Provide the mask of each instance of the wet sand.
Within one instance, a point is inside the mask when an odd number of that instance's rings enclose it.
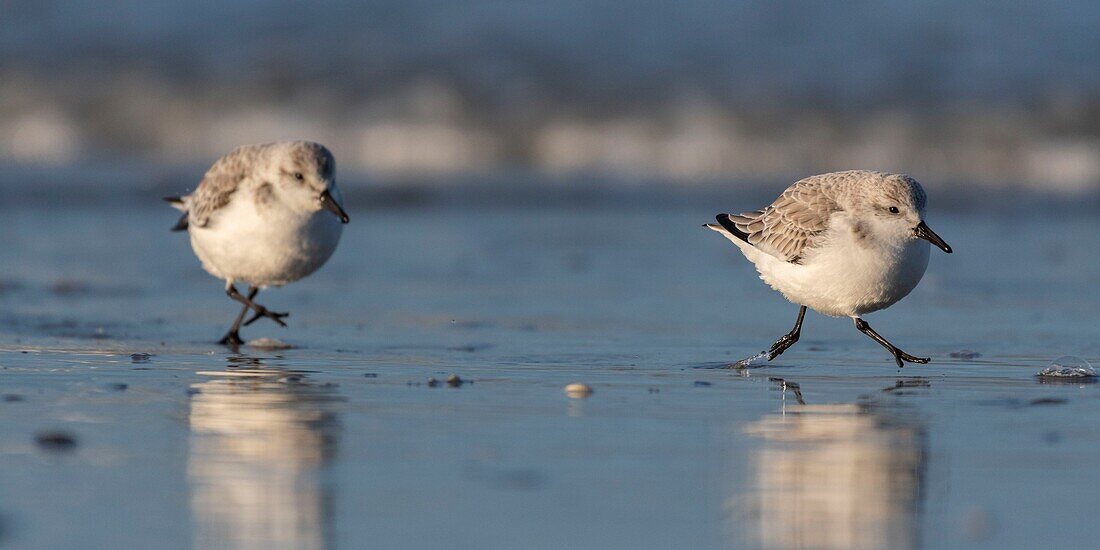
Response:
[[[290,350],[228,349],[213,345],[237,311],[215,280],[202,272],[182,235],[168,233],[174,213],[160,206],[4,208],[6,245],[0,250],[0,547],[521,547],[710,547],[835,548],[1088,547],[1100,534],[1094,520],[1100,384],[1044,384],[1033,375],[1056,357],[1072,353],[1100,363],[1095,321],[1100,308],[1097,217],[1085,214],[1020,217],[932,212],[932,227],[957,250],[951,257],[934,251],[928,275],[912,296],[867,321],[908,352],[933,356],[933,363],[896,369],[887,353],[843,320],[808,315],[801,342],[768,367],[739,372],[715,367],[758,352],[789,329],[798,310],[768,289],[729,243],[699,227],[714,215],[713,205],[456,209],[430,206],[356,211],[331,264],[306,281],[259,295],[268,308],[291,311],[288,330],[260,322],[242,331],[245,338],[273,337],[297,346]],[[574,381],[590,385],[591,396],[570,399],[563,388]]]

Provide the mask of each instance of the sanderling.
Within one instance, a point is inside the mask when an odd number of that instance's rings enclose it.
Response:
[[[334,179],[336,161],[328,149],[318,143],[295,141],[240,147],[221,158],[209,169],[194,192],[186,196],[165,198],[184,214],[172,230],[188,231],[193,249],[207,272],[226,281],[226,295],[244,306],[220,344],[241,345],[239,329],[249,309],[255,314],[243,324],[247,326],[261,317],[267,317],[283,327],[287,313],[274,312],[252,301],[260,289],[290,283],[309,275],[326,262],[336,247],[348,217],[341,205],[341,196]],[[247,296],[237,292],[236,281],[250,284]]]
[[[797,182],[784,191],[778,199],[766,208],[737,215],[721,214],[717,216],[718,223],[704,226],[724,235],[737,246],[748,260],[754,263],[761,279],[792,302],[801,306],[794,328],[757,357],[767,356],[770,361],[797,342],[807,307],[829,316],[848,316],[854,320],[856,328],[889,350],[900,368],[904,362],[926,363],[931,359],[912,356],[899,349],[873,330],[861,316],[890,306],[909,294],[922,278],[929,260],[929,241],[947,253],[953,251],[924,221],[926,195],[918,182],[908,176],[855,170],[812,176]]]

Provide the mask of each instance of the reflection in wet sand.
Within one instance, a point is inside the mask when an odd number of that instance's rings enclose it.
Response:
[[[330,490],[321,478],[325,466],[334,454],[338,429],[332,407],[337,398],[332,388],[309,383],[303,374],[253,364],[250,368],[198,373],[211,379],[194,385],[190,411],[191,443],[188,470],[192,491],[192,512],[196,527],[195,548],[330,548]]]
[[[754,525],[753,543],[765,548],[801,549],[816,548],[833,549],[912,548],[918,546],[920,497],[925,463],[923,427],[901,418],[894,418],[858,404],[802,406],[779,415],[771,415],[749,426],[747,432],[766,441],[751,461],[756,485],[746,499],[747,524]]]

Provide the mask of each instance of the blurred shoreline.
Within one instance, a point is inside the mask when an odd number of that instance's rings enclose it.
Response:
[[[86,105],[73,105],[73,98],[59,96],[56,89],[84,89],[84,82],[42,80],[25,83],[0,70],[0,116],[0,164],[59,168],[133,161],[166,166],[209,163],[239,145],[304,138],[323,143],[335,152],[344,173],[368,173],[385,179],[431,183],[472,174],[516,171],[556,180],[589,173],[623,180],[660,179],[691,186],[732,179],[797,179],[806,175],[855,168],[918,174],[925,180],[963,181],[987,187],[1018,186],[1062,192],[1100,189],[1100,88],[1083,97],[1049,97],[1033,104],[946,102],[924,107],[824,108],[805,103],[734,105],[711,96],[688,93],[603,112],[567,101],[547,106],[537,96],[511,105],[476,105],[461,89],[445,82],[426,81],[381,98],[338,97],[327,91],[318,102],[296,96],[277,101],[246,105],[210,105],[216,101],[143,78],[95,85],[99,99]]]
[[[316,7],[246,1],[190,5],[122,0],[106,11],[97,2],[79,1],[55,5],[24,1],[5,6],[5,31],[0,37],[0,165],[83,166],[139,162],[151,167],[204,165],[241,144],[294,139],[319,140],[335,152],[343,175],[368,174],[387,182],[410,182],[419,187],[445,186],[476,174],[519,173],[527,180],[552,183],[592,174],[611,180],[671,182],[682,188],[724,181],[794,181],[806,175],[855,168],[910,173],[933,188],[940,181],[990,188],[1019,187],[1066,194],[1100,190],[1100,65],[1097,61],[1097,4],[1080,0],[999,5],[889,1],[865,4],[754,1],[729,3],[687,0],[626,8],[618,1],[381,0],[365,4],[340,0]]]
[[[491,173],[448,174],[431,177],[380,178],[360,173],[337,175],[347,207],[354,210],[383,210],[409,208],[517,209],[626,209],[657,210],[666,209],[749,210],[770,202],[801,175],[790,178],[735,178],[691,183],[660,177],[641,178],[594,173],[550,175],[523,170],[502,170]],[[131,163],[127,165],[94,164],[61,166],[16,165],[7,167],[0,176],[0,209],[123,208],[164,206],[160,198],[189,192],[197,186],[206,168],[197,164],[185,167]],[[1100,188],[1062,190],[1016,183],[989,186],[978,183],[930,179],[914,173],[930,195],[930,211],[999,215],[1094,215],[1100,212]]]

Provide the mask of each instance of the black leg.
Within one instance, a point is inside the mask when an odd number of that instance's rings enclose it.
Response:
[[[275,312],[269,310],[263,306],[255,303],[252,299],[259,290],[256,286],[251,286],[249,291],[250,293],[247,298],[239,293],[233,285],[228,285],[226,291],[229,296],[235,300],[245,305],[246,309],[250,308],[255,312],[253,316],[242,324],[247,327],[261,317],[265,317],[272,320],[282,327],[287,327],[286,323],[281,320],[290,314]]]
[[[800,336],[800,332],[806,311],[806,306],[801,306],[799,312],[794,328],[787,334],[778,339],[771,347],[768,352],[768,360],[770,361],[781,354],[787,349],[796,343]]]
[[[931,358],[924,358],[913,356],[901,350],[888,341],[872,329],[869,324],[857,317],[853,319],[858,330],[871,338],[887,349],[894,357],[899,369],[904,367],[903,361],[907,361],[913,363],[927,364]]]
[[[246,314],[250,308],[249,304],[245,303],[230,329],[222,339],[217,343],[234,347],[244,343],[239,334],[239,329]],[[252,286],[247,297],[248,302],[252,300],[258,292],[258,288]],[[232,299],[233,295],[227,288],[227,293]],[[234,287],[233,293],[236,292]]]

